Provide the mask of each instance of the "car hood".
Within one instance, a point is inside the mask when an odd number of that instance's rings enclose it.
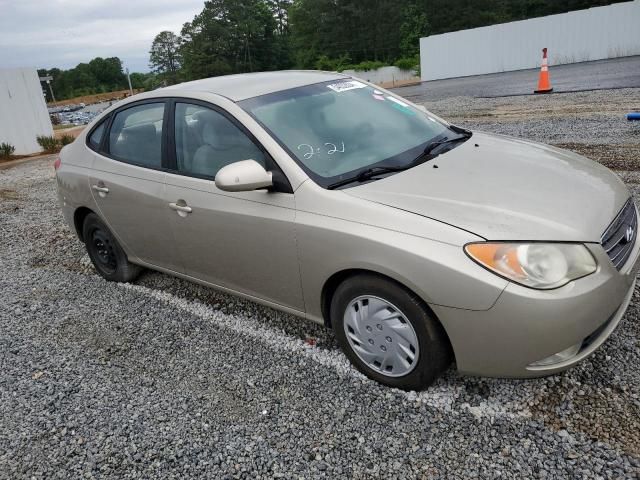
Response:
[[[474,133],[472,138],[456,148],[410,170],[356,187],[343,190],[347,194],[417,214],[450,224],[490,240],[535,240],[599,242],[602,235],[630,195],[622,181],[608,169],[575,153],[536,143],[492,134]]]

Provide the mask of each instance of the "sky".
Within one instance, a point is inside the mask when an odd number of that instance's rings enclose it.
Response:
[[[67,69],[98,56],[105,57],[117,56],[131,72],[147,72],[150,46],[156,34],[164,30],[169,30],[179,34],[183,24],[193,19],[204,8],[204,0],[0,0],[0,68],[30,67]]]

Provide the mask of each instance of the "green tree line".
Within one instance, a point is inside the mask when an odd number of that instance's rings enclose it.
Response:
[[[425,36],[501,23],[615,3],[607,0],[209,0],[204,3],[202,11],[183,26],[180,32],[161,31],[153,40],[149,54],[151,73],[131,73],[132,88],[152,89],[162,85],[226,74],[294,68],[336,70],[351,68],[365,70],[392,64],[405,68],[417,67],[419,54],[419,39]],[[58,99],[125,89],[128,85],[120,59],[99,57],[68,70],[41,69],[38,74],[52,76],[54,93]],[[43,84],[48,99],[49,89]]]
[[[160,32],[153,42],[150,53],[150,67],[165,84],[234,73],[292,68],[339,70],[350,68],[365,70],[391,64],[406,68],[417,67],[419,53],[419,39],[425,36],[616,3],[610,0],[272,0],[211,0],[205,2],[203,10],[190,22],[185,23],[180,32]]]
[[[46,69],[37,69],[40,77],[52,76],[51,84],[56,100],[63,100],[80,96],[111,92],[128,88],[128,82],[121,61],[118,57],[105,58],[97,57],[86,63],[81,63],[72,69],[62,70],[58,68]],[[152,73],[131,73],[132,87],[136,89],[142,88],[149,89],[154,88],[159,82]],[[48,102],[52,100],[50,87],[44,82],[40,82]]]

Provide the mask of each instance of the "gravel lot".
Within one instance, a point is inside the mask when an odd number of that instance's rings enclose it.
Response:
[[[203,476],[226,478],[378,478],[640,478],[640,300],[637,295],[620,327],[593,357],[566,373],[543,379],[523,381],[459,377],[452,369],[427,392],[408,393],[381,387],[358,374],[339,351],[333,335],[320,327],[246,301],[160,274],[147,271],[134,285],[109,284],[93,273],[81,244],[67,228],[57,208],[51,158],[0,171],[0,409],[0,478],[177,478]],[[565,145],[615,168],[637,195],[640,139],[640,125],[623,121],[623,110],[640,99],[640,89],[501,99],[452,98],[426,103],[431,110],[462,125]]]

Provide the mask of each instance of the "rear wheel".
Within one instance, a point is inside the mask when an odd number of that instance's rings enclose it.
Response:
[[[124,252],[115,238],[104,223],[100,219],[96,214],[92,213],[85,218],[83,226],[83,237],[87,251],[91,261],[98,272],[101,276],[110,281],[123,282],[129,282],[135,279],[141,273],[141,267],[140,267],[129,262]]]
[[[331,318],[337,338],[343,350],[355,367],[370,378],[388,386],[409,390],[420,390],[429,386],[450,364],[452,355],[449,342],[441,326],[421,300],[412,293],[396,283],[376,275],[364,274],[348,278],[337,289],[331,302]]]

